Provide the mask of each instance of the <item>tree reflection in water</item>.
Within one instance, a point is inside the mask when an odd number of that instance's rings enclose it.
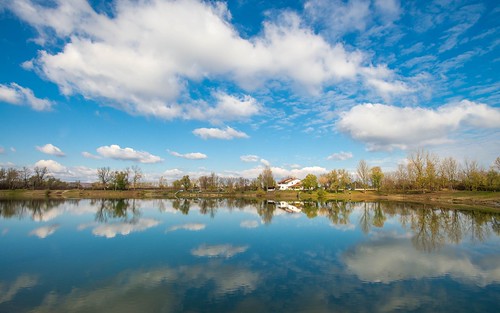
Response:
[[[102,223],[106,223],[110,220],[118,219],[124,221],[134,221],[138,220],[141,214],[140,210],[137,207],[135,199],[107,199],[109,200],[101,199],[96,200],[91,200],[91,205],[97,207],[95,218],[96,222]]]
[[[382,228],[388,219],[396,219],[404,229],[411,231],[413,244],[416,249],[429,252],[437,249],[447,244],[458,244],[465,239],[476,241],[484,241],[493,233],[500,236],[500,213],[471,210],[447,209],[421,204],[390,202],[351,202],[335,201],[319,202],[310,201],[289,203],[303,212],[291,214],[304,214],[309,218],[317,218],[326,217],[332,224],[341,226],[352,225],[352,215],[356,210],[359,216],[357,223],[364,234],[370,233],[373,228]],[[270,201],[263,201],[239,199],[178,199],[174,200],[153,200],[154,206],[158,208],[160,212],[167,212],[169,206],[178,211],[188,215],[193,206],[197,206],[201,214],[215,217],[220,207],[231,211],[248,209],[256,211],[264,224],[270,224],[278,211],[282,214],[283,210],[277,210],[277,203]],[[0,201],[0,218],[30,218],[37,221],[42,221],[53,215],[53,210],[64,210],[69,204],[77,209],[81,200],[50,200],[21,200]],[[91,206],[96,208],[95,221],[101,223],[107,223],[111,220],[118,220],[132,223],[140,218],[141,211],[137,204],[142,201],[130,199],[96,199],[89,200]]]

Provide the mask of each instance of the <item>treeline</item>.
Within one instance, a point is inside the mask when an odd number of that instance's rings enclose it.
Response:
[[[371,166],[364,160],[359,161],[355,174],[343,169],[334,169],[327,173],[319,176],[308,174],[301,182],[302,189],[308,191],[319,190],[319,194],[327,192],[344,192],[348,190],[370,189],[391,192],[430,192],[444,189],[455,190],[486,191],[500,191],[500,157],[487,169],[483,168],[475,161],[465,160],[462,164],[452,157],[441,159],[437,156],[424,150],[418,150],[408,155],[406,164],[399,164],[395,171],[384,173],[380,166]],[[145,189],[159,188],[172,191],[209,192],[238,192],[255,191],[260,193],[274,189],[277,184],[270,167],[264,168],[259,176],[254,179],[249,179],[241,177],[221,177],[214,173],[194,178],[187,175],[170,183],[163,177],[159,178],[158,182],[143,182],[144,174],[139,166],[133,166],[124,170],[111,170],[108,166],[97,169],[97,181],[90,185],[92,189],[114,190]],[[46,168],[36,167],[32,169],[25,167],[21,169],[11,168],[5,169],[0,167],[0,189],[61,189],[82,188],[80,182],[70,183],[65,182],[51,176]]]
[[[50,175],[48,169],[45,167],[36,167],[32,169],[24,167],[20,169],[12,168],[0,168],[0,189],[30,189],[34,190],[39,189],[68,189],[81,188],[81,184],[77,182],[68,183],[61,180]]]
[[[465,160],[462,165],[455,159],[451,157],[440,159],[438,156],[422,150],[413,153],[408,156],[408,163],[405,165],[399,165],[396,171],[385,174],[379,174],[379,179],[373,180],[373,167],[370,175],[373,188],[380,188],[389,191],[406,191],[410,190],[423,192],[428,191],[436,191],[444,189],[455,190],[486,191],[500,191],[500,157],[497,157],[492,166],[486,169],[479,165],[475,160]]]

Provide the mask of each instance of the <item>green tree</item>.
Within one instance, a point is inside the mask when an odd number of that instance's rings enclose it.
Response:
[[[340,186],[339,174],[338,174],[337,170],[334,169],[327,174],[329,185],[329,187],[337,193]]]
[[[374,166],[376,167],[372,167],[370,172],[371,172],[370,176],[373,187],[377,189],[377,191],[379,191],[381,186],[384,175],[380,167],[378,166]]]
[[[339,188],[345,191],[347,188],[352,182],[351,177],[348,171],[344,169],[339,169],[337,172],[338,174]]]
[[[182,177],[180,181],[181,185],[183,188],[183,189],[187,191],[187,190],[191,189],[192,184],[190,179],[189,176],[190,175],[186,175]]]
[[[317,189],[318,185],[317,178],[314,174],[309,174],[302,180],[302,184],[305,190],[313,190]]]
[[[129,175],[128,171],[115,171],[112,176],[112,184],[115,190],[124,190],[128,189],[129,185]]]

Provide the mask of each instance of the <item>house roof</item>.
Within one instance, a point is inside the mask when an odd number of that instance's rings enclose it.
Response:
[[[286,184],[293,181],[294,180],[295,180],[297,179],[293,177],[289,177],[284,179],[277,183],[280,184]]]

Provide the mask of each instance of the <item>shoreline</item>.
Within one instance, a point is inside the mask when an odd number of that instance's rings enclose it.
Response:
[[[71,190],[0,190],[0,200],[32,200],[55,199],[163,199],[234,198],[253,200],[298,201],[330,201],[334,200],[362,202],[367,201],[384,201],[407,202],[434,205],[453,208],[486,210],[500,212],[500,192],[444,191],[414,194],[407,194],[369,191],[355,191],[343,193],[325,193],[323,197],[319,197],[316,191],[311,192],[285,191],[257,192],[253,191],[243,192],[175,192],[167,190],[153,189],[117,191],[111,190],[83,190],[73,189]]]

